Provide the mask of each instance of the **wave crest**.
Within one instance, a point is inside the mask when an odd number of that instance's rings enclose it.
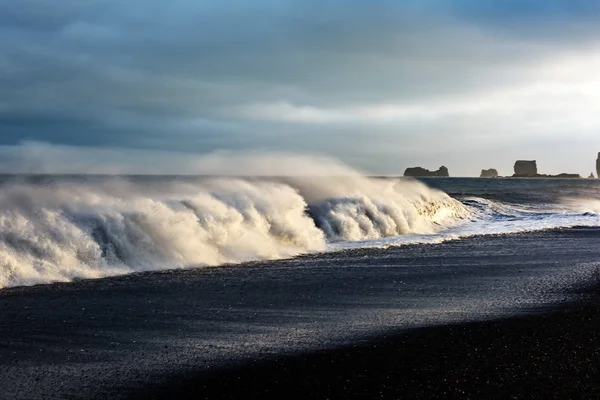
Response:
[[[465,216],[467,211],[459,202],[416,181],[371,179],[360,177],[349,177],[342,179],[245,179],[223,178],[184,180],[162,180],[139,182],[132,179],[107,178],[98,182],[87,181],[5,185],[0,195],[0,287],[70,280],[74,278],[93,278],[139,271],[202,265],[208,266],[252,260],[274,259],[323,250],[330,241],[353,241],[386,237],[411,233],[431,233],[444,224]]]

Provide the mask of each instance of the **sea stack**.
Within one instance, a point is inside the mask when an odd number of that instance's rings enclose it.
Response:
[[[404,177],[449,177],[449,172],[446,166],[442,166],[436,171],[430,171],[421,167],[417,167],[407,168],[404,173]]]
[[[600,151],[598,154],[598,157],[596,161],[596,173],[597,171],[596,177],[600,178]]]
[[[514,172],[515,172],[513,176],[518,177],[532,177],[538,175],[536,160],[526,161],[528,160],[517,160],[514,166]]]
[[[492,169],[482,169],[480,176],[480,178],[494,178],[498,177],[498,172],[496,169],[490,168]]]

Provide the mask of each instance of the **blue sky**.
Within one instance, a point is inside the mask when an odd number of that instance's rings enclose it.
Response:
[[[123,163],[132,172],[160,172],[159,158],[168,167],[171,160],[191,159],[215,152],[245,152],[266,151],[328,155],[375,174],[400,174],[407,166],[448,166],[452,175],[477,175],[482,168],[494,167],[508,175],[516,158],[537,159],[542,173],[575,172],[587,175],[593,168],[600,141],[600,2],[577,0],[418,1],[364,0],[255,0],[251,1],[155,0],[0,0],[0,171],[22,171],[83,169],[101,172]]]

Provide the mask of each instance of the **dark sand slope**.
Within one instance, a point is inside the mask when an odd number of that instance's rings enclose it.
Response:
[[[142,274],[93,281],[0,290],[0,398],[7,398],[220,398],[283,398],[294,390],[308,398],[427,398],[432,397],[487,398],[579,398],[599,394],[598,298],[564,289],[590,282],[600,261],[600,230],[587,228],[491,237],[479,237],[435,245],[417,245],[391,249],[361,250],[244,266]]]
[[[422,399],[444,398],[467,399],[600,399],[600,304],[595,296],[559,310],[538,316],[503,319],[496,321],[417,329],[411,332],[374,339],[368,343],[299,356],[274,358],[268,361],[249,363],[243,367],[185,378],[174,378],[170,383],[131,394],[133,398],[178,398],[195,399],[288,398],[293,392],[298,398],[315,399]]]

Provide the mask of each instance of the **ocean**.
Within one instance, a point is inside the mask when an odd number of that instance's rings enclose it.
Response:
[[[421,180],[351,176],[334,178],[316,177],[265,178],[133,176],[73,176],[5,176],[0,179],[0,288],[7,287],[105,277],[143,271],[209,266],[295,257],[299,255],[359,248],[398,246],[417,243],[436,243],[471,236],[525,232],[577,226],[598,226],[600,222],[600,180],[431,178]]]
[[[533,315],[581,297],[581,288],[598,281],[600,264],[597,246],[600,236],[599,198],[600,180],[432,178],[420,180],[355,176],[337,177],[272,177],[6,176],[0,189],[0,398],[148,398],[155,389],[179,387],[184,381],[202,382],[203,377],[233,368],[251,369],[256,361],[357,345],[415,329],[523,315]]]

